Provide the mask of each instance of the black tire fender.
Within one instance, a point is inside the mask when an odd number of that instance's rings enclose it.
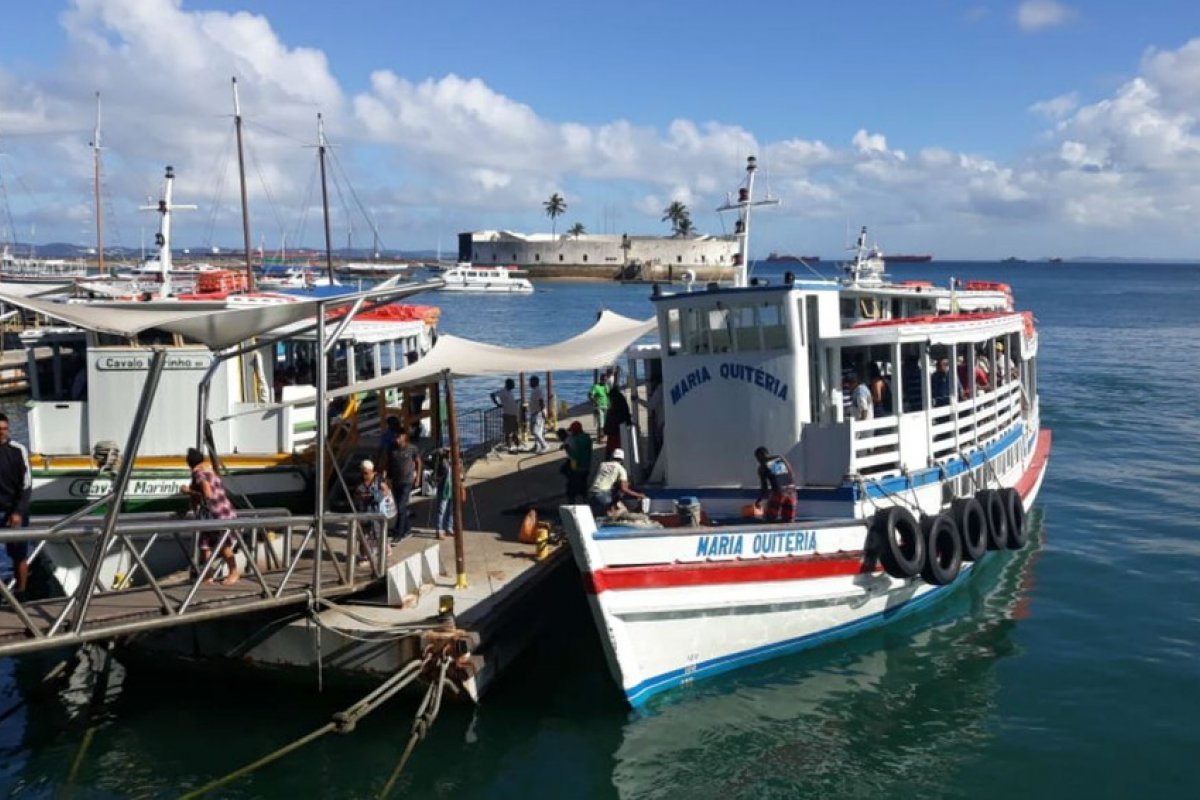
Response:
[[[1023,500],[1019,493],[1013,488],[1000,489],[999,495],[1007,516],[1008,528],[1006,542],[1006,546],[1010,549],[1016,550],[1024,547],[1027,541],[1027,532],[1025,528],[1025,513]]]
[[[982,505],[976,498],[961,498],[952,504],[950,513],[958,528],[962,544],[962,556],[964,560],[977,561],[983,557],[987,550],[989,535],[988,520]]]
[[[1001,550],[1007,548],[1008,532],[1008,514],[999,492],[995,490],[984,490],[978,494],[977,498],[984,510],[988,523],[988,539],[987,550]]]
[[[930,517],[925,517],[922,523],[922,528],[926,542],[926,559],[920,575],[927,583],[940,586],[952,583],[958,575],[962,565],[962,541],[958,527],[953,518],[948,514],[940,514]]]
[[[886,572],[894,578],[907,579],[919,575],[924,564],[926,539],[917,520],[906,508],[895,506],[876,513],[870,531],[875,550]]]

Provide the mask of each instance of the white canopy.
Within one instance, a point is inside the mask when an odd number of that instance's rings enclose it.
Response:
[[[313,299],[297,299],[293,302],[269,302],[262,305],[219,308],[200,302],[192,306],[190,301],[72,303],[29,297],[22,297],[0,292],[0,302],[25,308],[87,330],[131,337],[152,328],[181,335],[204,344],[214,350],[222,350],[291,323],[313,318],[317,312],[319,300]],[[390,301],[441,285],[438,281],[432,284],[417,284],[326,299],[326,307],[343,306],[360,299]]]
[[[335,390],[328,394],[332,398],[363,392],[434,382],[447,372],[456,377],[471,377],[515,374],[519,372],[558,371],[597,369],[610,365],[636,340],[655,328],[655,319],[636,320],[605,310],[594,325],[585,332],[556,344],[529,348],[511,348],[478,342],[446,334],[440,335],[434,347],[417,362],[385,375]]]

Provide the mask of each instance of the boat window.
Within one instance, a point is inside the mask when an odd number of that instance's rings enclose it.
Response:
[[[692,354],[708,353],[709,345],[706,327],[703,323],[700,313],[695,308],[688,308],[683,310],[683,348],[685,352]]]
[[[856,304],[855,298],[841,297],[839,304],[840,315],[843,320],[852,320],[857,317]]]
[[[759,324],[762,330],[763,342],[763,348],[767,350],[788,350],[788,340],[786,323],[781,304],[777,302],[768,302],[763,303],[758,309]]]
[[[762,338],[761,329],[757,320],[757,311],[755,306],[738,306],[734,309],[735,317],[733,324],[736,334],[735,342],[737,350],[741,352],[762,350]]]
[[[917,343],[901,344],[900,389],[903,412],[921,411],[924,407],[924,399],[926,382],[921,369],[921,345]]]
[[[666,314],[667,340],[668,344],[667,351],[668,356],[672,356],[678,353],[682,345],[679,309],[672,308],[667,310]]]
[[[712,352],[728,352],[731,346],[732,337],[730,327],[731,323],[730,316],[730,309],[719,306],[707,311],[707,319],[712,348]]]

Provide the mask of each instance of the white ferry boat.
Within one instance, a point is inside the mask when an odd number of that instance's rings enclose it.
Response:
[[[483,267],[474,266],[468,263],[459,263],[454,267],[443,271],[440,276],[446,282],[441,291],[504,293],[530,293],[534,291],[532,283],[526,277],[519,277],[525,273],[514,268],[505,266]]]
[[[1052,437],[1040,427],[1037,364],[1039,341],[1031,313],[1014,310],[1012,293],[1004,284],[888,282],[881,259],[867,249],[865,232],[842,280],[749,281],[742,268],[734,287],[654,295],[660,344],[629,351],[633,397],[661,395],[661,430],[626,430],[627,465],[637,487],[654,497],[647,520],[596,519],[588,506],[563,506],[562,517],[614,678],[635,708],[662,691],[751,663],[844,637],[912,611],[944,594],[991,550],[1022,547],[1026,540],[1025,516],[1041,486]],[[785,460],[795,481],[796,518],[773,523],[752,517],[760,486],[754,452],[760,446]],[[738,203],[739,266],[745,265],[755,161],[751,157]],[[873,379],[880,392],[861,412],[851,413],[849,386]]]

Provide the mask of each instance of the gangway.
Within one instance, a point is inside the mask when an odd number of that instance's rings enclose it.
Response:
[[[106,537],[104,519],[90,518],[52,527],[0,531],[0,542],[25,541],[37,548],[52,543],[64,543],[79,563],[84,578],[62,596],[36,600],[19,600],[5,584],[0,582],[0,658],[193,623],[356,594],[380,585],[388,568],[386,536],[364,535],[387,522],[379,513],[325,514],[321,526],[315,516],[252,514],[235,519],[179,519],[166,514],[119,520],[111,535]],[[231,585],[207,582],[222,546],[235,544],[242,566],[242,579]],[[170,547],[173,539],[185,568],[167,575],[153,575],[146,563],[152,547]],[[117,557],[135,566],[107,587],[89,563]],[[207,564],[198,563],[196,540],[204,531],[220,531],[224,536]]]

